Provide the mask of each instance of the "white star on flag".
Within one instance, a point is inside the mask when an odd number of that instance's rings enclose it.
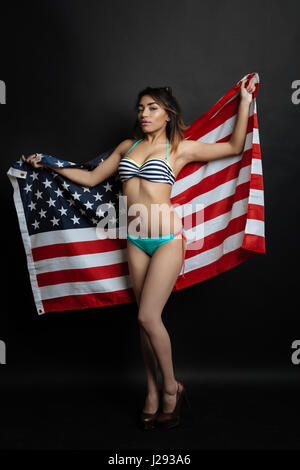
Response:
[[[31,175],[29,176],[33,178],[33,182],[35,179],[38,179],[38,173],[34,171],[33,171]]]
[[[46,217],[46,213],[48,213],[42,209],[41,210],[39,213],[40,217],[43,218],[41,217]]]
[[[70,219],[73,221],[73,225],[74,224],[78,223],[79,225],[79,220],[81,220],[74,215],[74,217]]]
[[[67,213],[67,209],[65,209],[62,205],[61,209],[57,209],[61,212],[61,215],[66,215]]]
[[[52,206],[55,207],[55,202],[57,202],[50,197],[51,198],[47,201],[46,201],[49,205],[50,208]]]
[[[36,203],[32,203],[34,202],[32,200],[31,202],[28,206],[31,210],[36,209]]]
[[[96,196],[95,194],[94,196],[96,200],[96,201],[101,200],[102,200],[103,195],[101,195],[97,192]]]
[[[36,198],[38,199],[42,199],[42,192],[38,190],[37,191],[35,194]]]
[[[92,209],[93,207],[93,203],[91,203],[88,201],[83,205],[85,205],[87,209]]]
[[[81,195],[76,192],[73,194],[72,195],[75,201],[76,200],[80,200]]]
[[[31,224],[33,225],[35,229],[39,228],[39,222],[35,220],[35,222]]]
[[[47,179],[43,182],[42,182],[45,186],[45,188],[51,187],[52,182]]]
[[[107,184],[102,186],[106,189],[106,191],[112,190],[112,185],[107,182]]]
[[[59,219],[56,219],[54,216],[52,220],[51,218],[51,222],[53,223],[53,227],[55,225],[58,225]]]
[[[60,191],[59,187],[56,191],[55,189],[54,191],[57,195],[58,198],[60,196],[63,197],[63,193],[61,189]]]

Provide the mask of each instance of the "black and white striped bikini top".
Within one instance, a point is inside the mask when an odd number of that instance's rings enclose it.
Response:
[[[173,185],[175,181],[175,176],[171,166],[167,159],[168,156],[169,142],[167,138],[167,146],[166,159],[158,158],[152,158],[147,160],[141,165],[136,162],[131,158],[126,156],[142,139],[140,139],[127,151],[125,155],[121,160],[118,169],[120,179],[122,183],[127,180],[135,176],[143,178],[153,182],[158,182],[165,183]]]

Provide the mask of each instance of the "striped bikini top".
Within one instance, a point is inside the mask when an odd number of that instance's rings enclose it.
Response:
[[[140,139],[128,150],[123,158],[120,162],[118,169],[120,179],[122,183],[127,180],[135,176],[143,178],[153,182],[158,182],[165,183],[173,185],[175,181],[175,176],[171,166],[167,159],[168,156],[169,142],[167,138],[167,146],[166,159],[158,158],[152,158],[147,160],[141,165],[136,162],[131,158],[126,156],[142,139]]]

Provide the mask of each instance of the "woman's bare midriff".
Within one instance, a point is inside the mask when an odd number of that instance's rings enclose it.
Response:
[[[183,225],[180,217],[176,212],[170,200],[170,196],[172,188],[171,184],[151,182],[140,177],[134,177],[123,183],[123,196],[127,196],[127,232],[131,235],[138,236],[143,238],[164,236],[176,233],[182,229]]]

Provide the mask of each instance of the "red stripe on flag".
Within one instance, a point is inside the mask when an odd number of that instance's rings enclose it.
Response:
[[[172,291],[176,291],[200,282],[215,276],[240,264],[263,253],[263,252],[260,253],[246,250],[239,248],[231,252],[223,255],[216,261],[206,266],[198,268],[192,271],[185,272],[185,278],[182,277],[182,275],[178,278],[174,287]]]
[[[258,220],[263,221],[265,220],[264,215],[265,213],[264,206],[259,205],[255,204],[249,204],[248,207],[248,218],[250,219],[254,219]]]
[[[88,282],[98,280],[124,276],[129,274],[127,261],[122,263],[96,267],[78,269],[68,269],[38,274],[37,277],[38,286],[41,287],[58,284],[64,283],[77,282]]]
[[[134,295],[133,289],[131,288],[118,291],[98,293],[60,297],[52,299],[43,300],[43,306],[45,313],[50,312],[56,311],[73,310],[81,309],[102,307],[112,305],[134,302],[136,301]]]
[[[111,239],[107,238],[107,239],[78,242],[73,242],[49,245],[47,245],[31,249],[34,261],[41,261],[41,260],[59,257],[74,256],[88,254],[100,253],[112,251],[126,248],[127,239]]]
[[[213,174],[203,178],[200,183],[187,188],[187,189],[176,196],[172,197],[171,200],[173,204],[184,204],[188,200],[192,200],[201,195],[216,188],[221,185],[238,177],[240,169],[250,165],[251,161],[251,150],[244,151],[243,158],[236,162],[232,164]],[[187,176],[192,173],[199,169],[199,164],[194,162],[187,165],[181,170],[180,174],[185,173],[183,177]],[[189,166],[189,170],[187,169]]]

